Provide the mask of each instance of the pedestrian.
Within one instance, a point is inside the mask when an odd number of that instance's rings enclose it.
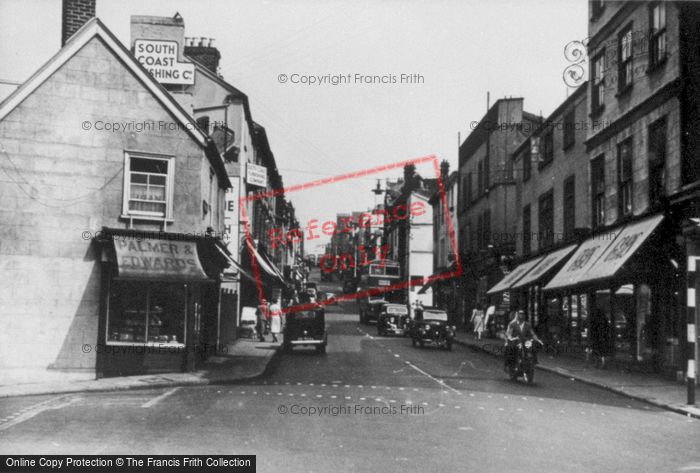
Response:
[[[484,330],[489,334],[487,335],[492,336],[492,326],[491,322],[492,322],[495,315],[495,311],[496,309],[494,304],[490,304],[486,310],[483,324],[484,326]]]
[[[474,329],[473,329],[477,339],[481,340],[482,335],[484,328],[484,312],[479,304],[473,317]]]
[[[597,309],[592,315],[590,323],[590,344],[591,352],[598,368],[605,369],[607,360],[610,355],[610,330],[608,318],[603,310]]]
[[[281,306],[279,298],[270,307],[271,333],[273,342],[277,343],[278,341],[277,335],[281,333]]]
[[[258,336],[258,340],[261,342],[265,341],[264,333],[265,327],[264,313],[266,309],[264,305],[259,305],[256,310],[256,331]]]

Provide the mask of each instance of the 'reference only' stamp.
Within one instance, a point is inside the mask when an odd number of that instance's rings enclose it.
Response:
[[[454,228],[440,174],[439,164],[436,156],[430,155],[312,181],[305,183],[271,190],[241,197],[239,203],[241,221],[244,223],[246,247],[249,253],[259,301],[261,305],[266,305],[260,269],[255,258],[255,247],[246,210],[246,203],[285,194],[296,193],[353,179],[361,178],[411,165],[431,163],[436,176],[436,182],[439,199],[448,232],[450,248],[455,258],[453,269],[419,279],[401,280],[396,283],[377,288],[337,296],[332,300],[324,300],[313,303],[299,303],[281,309],[280,314],[308,310],[319,305],[328,305],[337,301],[346,301],[377,295],[410,287],[458,277],[463,273],[456,242]],[[425,208],[415,203],[410,206],[400,205],[390,211],[375,211],[363,213],[355,219],[337,222],[311,219],[297,229],[286,231],[274,227],[268,231],[268,239],[273,247],[291,244],[302,239],[317,238],[321,235],[331,236],[336,233],[351,231],[352,227],[362,228],[366,225],[405,220],[425,213]],[[384,261],[390,249],[385,244],[372,249],[361,247],[356,248],[357,261],[349,261],[350,257],[341,255],[339,264],[355,264],[359,266],[365,265],[371,260]]]

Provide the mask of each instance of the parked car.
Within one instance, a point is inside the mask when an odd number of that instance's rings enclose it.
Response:
[[[284,330],[284,339],[283,346],[286,351],[291,351],[294,346],[314,346],[318,353],[326,353],[327,341],[327,333],[325,321],[325,311],[323,307],[319,306],[311,310],[295,311],[291,312],[286,315],[286,322]]]
[[[413,346],[419,345],[422,348],[426,344],[432,344],[446,349],[451,351],[455,332],[455,327],[448,324],[448,316],[445,311],[437,308],[430,307],[416,308],[414,319],[410,323],[410,334]]]
[[[386,300],[382,298],[377,298],[370,296],[360,300],[360,308],[359,313],[360,323],[365,324],[369,323],[371,321],[377,321],[382,310]]]
[[[402,335],[406,335],[407,333],[408,319],[409,317],[406,305],[386,303],[378,317],[377,326],[377,332],[380,336],[389,334]]]

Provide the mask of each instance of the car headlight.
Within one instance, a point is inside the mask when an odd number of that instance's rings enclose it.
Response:
[[[531,340],[527,340],[525,343],[525,348],[529,348],[528,349],[532,347],[532,342]]]
[[[430,325],[426,324],[424,327],[424,330],[429,331],[430,329]]]

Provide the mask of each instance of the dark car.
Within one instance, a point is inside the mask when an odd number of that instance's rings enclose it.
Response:
[[[360,318],[360,323],[366,324],[372,321],[376,321],[379,319],[379,315],[382,311],[383,307],[386,302],[383,298],[375,298],[370,296],[366,298],[361,299],[360,304],[360,308],[359,312]]]
[[[310,310],[291,312],[286,315],[286,322],[284,332],[284,349],[289,352],[295,346],[315,346],[318,353],[325,353],[327,344],[327,334],[325,320],[325,309],[320,306]]]
[[[380,336],[389,334],[404,335],[407,333],[408,316],[408,310],[405,305],[388,303],[384,305],[377,322],[377,332]]]
[[[416,309],[415,316],[410,325],[410,334],[413,346],[419,345],[421,348],[426,344],[431,344],[451,350],[455,331],[455,327],[448,325],[448,314],[443,310],[430,307],[426,307]]]

